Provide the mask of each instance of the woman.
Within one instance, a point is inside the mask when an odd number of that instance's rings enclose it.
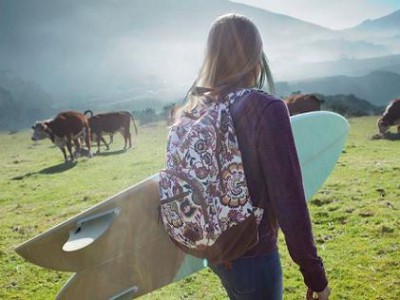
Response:
[[[306,299],[328,299],[329,293],[328,284],[322,262],[318,255],[313,239],[311,224],[303,190],[301,173],[290,124],[288,111],[283,101],[257,89],[261,89],[266,79],[270,90],[273,94],[273,82],[263,49],[261,37],[256,27],[248,18],[235,14],[230,14],[219,17],[210,30],[205,58],[197,78],[188,94],[188,101],[181,113],[190,112],[195,106],[206,105],[207,101],[221,101],[228,93],[236,92],[239,96],[230,108],[241,152],[247,182],[253,205],[264,208],[264,215],[259,227],[259,242],[243,256],[231,262],[211,266],[212,270],[217,274],[231,299],[282,299],[282,273],[277,244],[278,227],[282,228],[290,255],[299,266],[308,289],[306,293]]]

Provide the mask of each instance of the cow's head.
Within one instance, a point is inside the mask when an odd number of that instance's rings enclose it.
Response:
[[[377,123],[378,129],[380,134],[382,134],[386,133],[389,129],[390,125],[386,122],[382,119],[384,118],[380,118]]]
[[[49,138],[49,130],[46,121],[37,121],[32,127],[33,131],[32,138],[30,138],[34,141],[43,140],[41,139]]]

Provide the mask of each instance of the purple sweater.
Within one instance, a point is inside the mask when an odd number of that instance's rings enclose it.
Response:
[[[283,101],[258,91],[252,91],[236,101],[231,107],[231,112],[241,152],[250,195],[254,204],[265,209],[263,218],[259,227],[259,244],[252,249],[244,256],[256,256],[274,252],[277,248],[277,236],[279,227],[283,231],[288,249],[293,261],[299,265],[306,285],[315,291],[321,291],[328,285],[322,261],[318,256],[313,237],[310,218],[304,194],[300,167],[291,129],[288,111]]]

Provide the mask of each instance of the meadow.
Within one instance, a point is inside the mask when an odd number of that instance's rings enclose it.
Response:
[[[64,164],[62,153],[47,140],[35,144],[30,139],[31,132],[0,133],[1,150],[0,159],[0,299],[54,299],[57,293],[71,274],[44,269],[27,262],[12,251],[16,246],[68,218],[155,173],[163,167],[164,150],[167,131],[165,124],[159,123],[139,128],[139,137],[133,137],[135,148],[122,152],[122,136],[116,135],[110,151],[105,151],[91,158],[81,158],[75,163]],[[319,253],[324,260],[332,291],[331,299],[335,300],[397,300],[400,296],[400,175],[400,141],[370,139],[375,132],[376,117],[350,118],[350,131],[345,148],[332,174],[309,203],[315,238]],[[208,268],[200,272],[145,296],[141,299],[226,299],[226,295],[218,280]],[[290,260],[282,234],[279,242],[284,272],[284,299],[293,300],[304,299],[306,289],[297,266]]]

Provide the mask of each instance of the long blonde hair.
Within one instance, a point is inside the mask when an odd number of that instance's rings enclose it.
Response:
[[[193,108],[202,103],[202,99],[206,98],[213,101],[220,101],[226,94],[239,88],[256,87],[262,89],[264,85],[265,81],[267,81],[270,93],[274,94],[274,85],[272,77],[263,48],[262,40],[258,30],[255,25],[251,20],[244,16],[236,14],[229,14],[218,17],[212,26],[209,33],[206,51],[204,60],[197,77],[189,91],[186,97],[186,103],[182,109],[185,112],[190,112]]]

